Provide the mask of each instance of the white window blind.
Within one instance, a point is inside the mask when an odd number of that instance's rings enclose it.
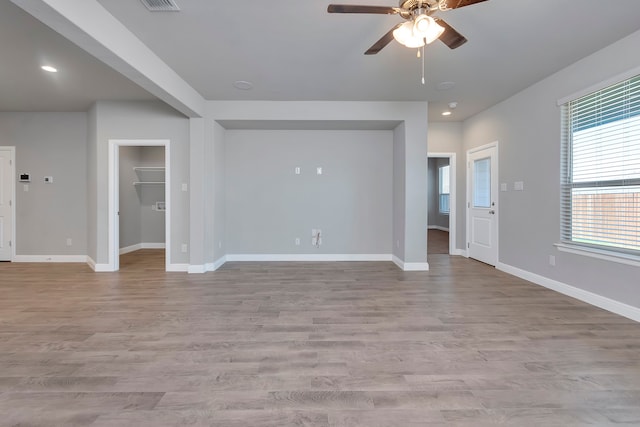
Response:
[[[579,245],[640,255],[640,75],[569,102],[562,106],[562,126],[561,239],[563,243]]]

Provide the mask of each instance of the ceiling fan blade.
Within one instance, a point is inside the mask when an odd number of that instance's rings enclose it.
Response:
[[[438,24],[445,28],[445,32],[438,38],[451,49],[455,49],[467,42],[466,38],[456,30],[440,18],[435,17],[435,19]]]
[[[488,0],[444,0],[443,9],[455,9],[471,5],[482,2],[486,1]]]
[[[330,4],[327,9],[327,12],[332,13],[349,13],[372,14],[397,14],[399,10],[398,8],[382,6],[349,5],[337,4]]]
[[[393,35],[393,31],[403,24],[398,24],[389,31],[381,38],[368,49],[365,53],[365,55],[371,55],[376,54],[386,46],[394,39]]]

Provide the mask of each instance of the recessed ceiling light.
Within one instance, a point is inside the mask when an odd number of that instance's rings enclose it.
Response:
[[[442,116],[448,116],[452,114],[452,112],[450,111],[444,111],[443,113],[442,111]]]
[[[56,68],[48,65],[44,65],[46,66],[42,66],[41,69],[48,72],[54,73],[58,71]]]
[[[240,90],[248,90],[252,89],[253,85],[252,82],[239,80],[240,81],[235,81],[233,84],[234,87]]]
[[[448,90],[453,88],[455,85],[455,83],[451,81],[444,81],[446,82],[442,82],[437,85],[437,90],[442,91]]]

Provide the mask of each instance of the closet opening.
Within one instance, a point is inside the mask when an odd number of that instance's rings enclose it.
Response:
[[[110,172],[109,261],[110,271],[118,271],[124,259],[126,265],[133,263],[150,263],[150,267],[158,260],[164,260],[165,270],[170,264],[170,190],[169,150],[169,141],[159,140],[110,140]]]

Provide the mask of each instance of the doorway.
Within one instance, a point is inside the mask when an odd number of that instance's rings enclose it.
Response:
[[[427,254],[443,253],[451,255],[456,254],[456,153],[428,153],[427,162],[428,180],[427,187],[428,191],[427,222]]]
[[[490,265],[495,266],[498,260],[498,180],[498,141],[467,151],[467,178],[467,246],[468,256]]]
[[[171,211],[170,184],[171,180],[170,155],[170,140],[109,140],[109,147],[109,256],[109,271],[118,271],[120,267],[121,241],[120,227],[125,227],[132,230],[136,228],[135,223],[123,223],[122,210],[125,206],[121,204],[121,167],[126,168],[131,177],[124,185],[131,185],[135,190],[134,194],[140,201],[144,200],[148,209],[155,210],[156,216],[164,213],[164,223],[165,271],[170,264],[171,246]],[[163,148],[163,162],[162,167],[158,158],[151,164],[144,162],[134,162],[132,165],[129,159],[121,165],[121,151],[129,151],[131,147],[137,147],[143,150],[149,147],[158,147]],[[161,246],[150,244],[125,242],[124,252],[142,248],[151,248]],[[148,202],[154,198],[159,200],[153,203]]]
[[[0,147],[0,261],[12,261],[15,254],[15,176],[14,170],[15,166],[15,147]]]

